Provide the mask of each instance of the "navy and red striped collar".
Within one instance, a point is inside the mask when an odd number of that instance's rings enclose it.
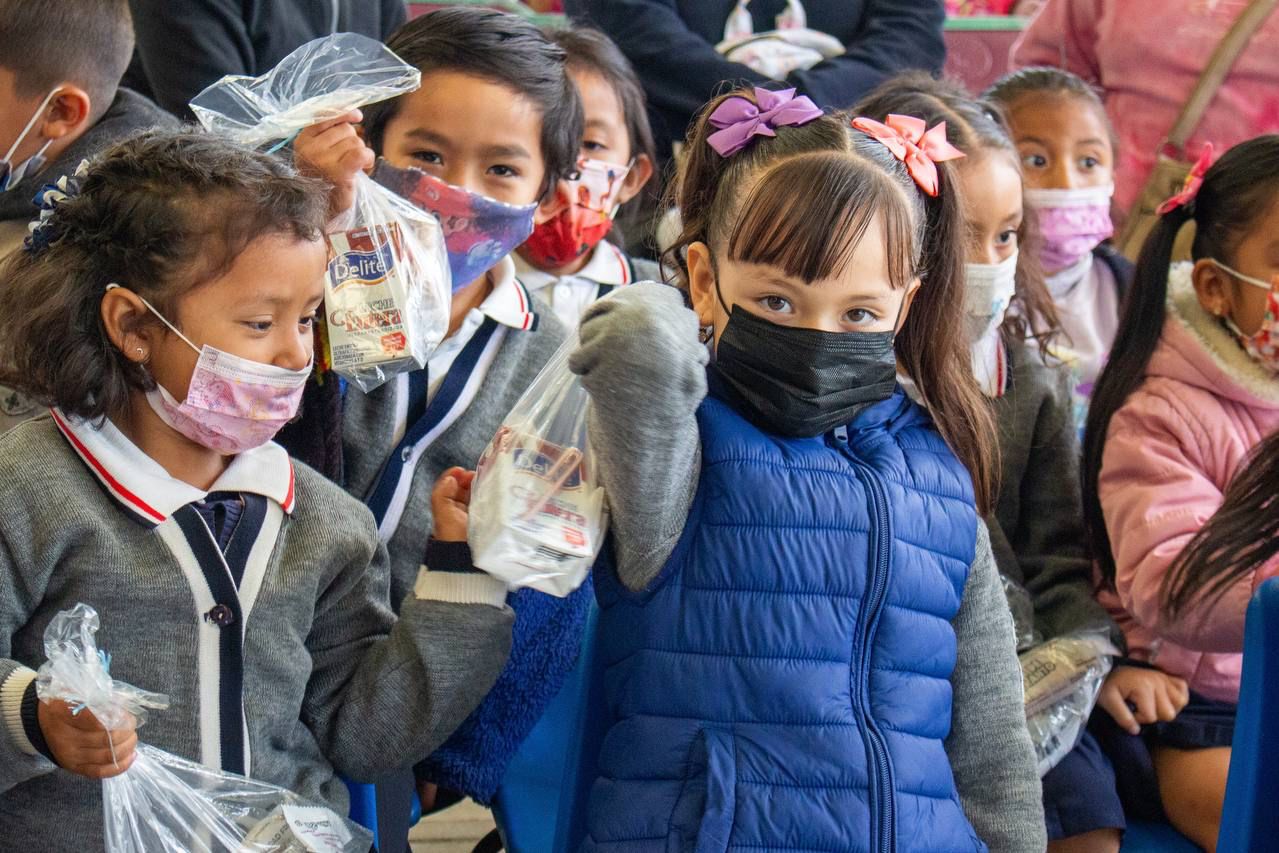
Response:
[[[207,492],[174,478],[132,442],[107,419],[99,427],[53,408],[51,415],[62,435],[108,493],[136,518],[152,526],[162,523],[181,507],[203,499],[211,492],[236,492],[258,494],[279,504],[285,513],[292,513],[295,502],[293,465],[285,450],[273,442],[238,455]]]
[[[538,317],[534,309],[529,291],[516,275],[516,266],[509,255],[490,271],[493,282],[493,289],[478,308],[481,313],[506,326],[519,330],[533,330],[537,328]]]

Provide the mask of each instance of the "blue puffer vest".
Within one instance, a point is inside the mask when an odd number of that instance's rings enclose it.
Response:
[[[708,398],[698,411],[703,454],[699,485],[685,531],[661,576],[641,595],[626,591],[606,557],[594,574],[601,608],[599,645],[610,721],[588,809],[587,851],[720,853],[724,851],[985,851],[962,810],[943,742],[949,731],[956,639],[952,627],[974,554],[977,524],[970,478],[920,408],[899,392],[862,412],[848,428],[815,439],[780,439],[758,430],[720,399]]]

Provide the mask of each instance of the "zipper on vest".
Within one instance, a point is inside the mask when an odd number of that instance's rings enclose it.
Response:
[[[890,521],[885,490],[878,474],[854,454],[849,446],[846,426],[833,431],[838,448],[852,463],[870,498],[873,526],[870,532],[872,558],[867,593],[862,609],[863,617],[860,628],[861,643],[856,672],[861,699],[859,711],[871,760],[872,802],[871,819],[874,848],[882,853],[892,853],[895,849],[895,800],[892,765],[885,739],[872,714],[869,695],[869,676],[872,643],[886,599],[890,561],[891,534],[889,529]]]

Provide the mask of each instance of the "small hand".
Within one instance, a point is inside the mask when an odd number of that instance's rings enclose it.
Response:
[[[1119,666],[1114,669],[1105,681],[1098,699],[1098,704],[1107,711],[1120,727],[1133,735],[1139,735],[1142,725],[1173,721],[1189,701],[1189,690],[1185,681],[1157,670],[1135,667]]]
[[[65,770],[92,779],[107,779],[124,773],[135,760],[137,743],[136,722],[131,719],[125,727],[108,732],[91,712],[85,709],[74,715],[68,703],[56,700],[38,703],[38,723],[56,763]]]
[[[357,174],[373,168],[375,155],[358,134],[356,126],[362,119],[362,113],[357,109],[344,115],[309,127],[299,133],[294,143],[295,164],[303,174],[325,179],[333,188],[330,198],[330,216],[335,216],[348,210],[354,205]]]
[[[442,473],[432,492],[431,499],[433,518],[433,538],[442,542],[457,542],[466,541],[467,537],[469,506],[475,473],[455,466]]]

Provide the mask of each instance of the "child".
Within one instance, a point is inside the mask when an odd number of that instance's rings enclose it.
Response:
[[[1027,188],[1025,199],[1035,215],[1041,265],[1069,346],[1083,413],[1092,387],[1112,345],[1119,320],[1119,309],[1132,279],[1132,265],[1107,242],[1113,231],[1110,209],[1114,189],[1115,135],[1098,95],[1086,82],[1066,70],[1036,67],[1013,72],[1000,79],[985,94],[1001,108],[1011,128]]]
[[[583,138],[580,96],[566,70],[564,52],[520,16],[459,7],[433,12],[410,21],[388,41],[388,48],[423,72],[420,90],[365,109],[363,131],[368,151],[347,117],[306,130],[296,142],[297,158],[334,184],[332,212],[349,209],[354,172],[373,165],[374,153],[383,158],[376,169],[411,188],[419,179],[398,169],[414,167],[427,173],[420,198],[445,224],[454,288],[450,333],[423,370],[403,375],[367,394],[351,387],[346,394],[342,429],[347,490],[370,505],[390,553],[392,607],[410,593],[426,553],[432,523],[431,486],[451,467],[472,468],[512,407],[565,339],[565,327],[523,285],[508,254],[529,235],[535,224],[549,222],[565,207],[555,188],[575,170]],[[512,658],[489,699],[440,756],[418,769],[420,777],[483,799],[490,798],[509,759],[575,663],[589,592],[561,600],[530,590],[512,596],[518,626]],[[469,551],[456,550],[449,559],[469,567]],[[457,209],[491,213],[468,223]],[[420,793],[427,806],[434,794],[424,786]],[[471,598],[459,587],[459,601]]]
[[[1279,262],[1272,247],[1279,220],[1279,137],[1271,134],[1237,145],[1172,199],[1142,249],[1132,291],[1109,362],[1100,377],[1089,414],[1084,455],[1085,514],[1107,592],[1105,599],[1125,631],[1130,654],[1190,683],[1190,702],[1173,721],[1148,728],[1144,735],[1159,788],[1144,797],[1159,802],[1175,827],[1204,849],[1214,849],[1220,820],[1239,685],[1244,618],[1249,593],[1267,572],[1235,574],[1224,596],[1211,596],[1171,581],[1181,552],[1208,523],[1225,525],[1222,494],[1260,440],[1279,429],[1279,360],[1274,343],[1279,326]],[[1191,263],[1170,264],[1173,243],[1181,229],[1191,221],[1196,226]],[[1138,770],[1117,766],[1120,775]]]
[[[41,186],[73,171],[82,160],[147,127],[173,125],[177,122],[140,95],[117,87],[133,49],[133,33],[127,0],[50,0],[36,4],[23,0],[0,0],[0,111],[0,208],[0,258],[19,248],[37,211],[33,200]],[[0,385],[0,433],[39,411],[37,405],[12,389]]]
[[[520,280],[552,306],[565,325],[575,329],[584,308],[618,287],[635,281],[660,279],[660,271],[655,262],[632,258],[616,245],[604,240],[620,207],[637,196],[652,176],[656,156],[642,88],[628,61],[606,36],[587,27],[553,31],[549,36],[567,52],[569,73],[583,100],[585,127],[578,178],[562,182],[559,189],[569,206],[553,219],[538,226],[517,253],[516,266]]]
[[[388,567],[371,514],[337,487],[289,458],[270,437],[294,412],[311,365],[313,318],[323,296],[325,193],[279,161],[203,134],[152,133],[119,145],[46,200],[28,248],[11,256],[0,275],[0,353],[4,379],[53,409],[0,437],[0,710],[0,806],[6,839],[39,839],[42,849],[102,849],[101,779],[127,770],[136,740],[131,731],[104,732],[89,713],[77,716],[62,702],[37,702],[33,670],[43,662],[42,635],[53,616],[81,601],[98,608],[115,678],[170,694],[173,708],[154,715],[140,734],[146,742],[218,769],[246,774],[347,811],[347,792],[337,773],[366,780],[431,752],[481,698],[505,661],[512,620],[501,583],[485,576],[452,581],[446,572],[424,572],[397,620],[387,604]],[[436,491],[436,533],[454,542],[465,538],[466,474],[450,471]],[[472,604],[448,603],[453,586],[465,582],[474,592]]]
[[[591,430],[613,513],[614,537],[595,573],[609,722],[589,807],[587,850],[777,849],[781,850],[910,849],[1043,850],[1043,829],[1032,749],[1025,729],[1012,628],[986,537],[973,506],[990,500],[991,423],[966,364],[963,336],[947,316],[961,286],[957,203],[947,167],[919,154],[904,166],[887,147],[789,93],[755,89],[715,99],[695,124],[675,191],[684,229],[669,257],[679,268],[680,291],[653,283],[626,288],[587,310],[572,364],[593,397]],[[898,358],[912,376],[927,377],[936,424],[895,387]]]
[[[1031,596],[1033,622],[1018,625],[1018,637],[1031,637],[1035,643],[1070,634],[1097,631],[1123,638],[1092,594],[1091,563],[1086,550],[1078,476],[1079,447],[1065,369],[1046,353],[1044,336],[1028,340],[1028,328],[1051,329],[1056,325],[1051,300],[1030,256],[1018,257],[1023,224],[1022,181],[1017,153],[994,106],[971,98],[958,86],[910,74],[886,84],[856,109],[879,119],[898,112],[922,117],[930,126],[944,122],[954,144],[966,155],[954,168],[963,197],[966,234],[968,324],[973,336],[973,369],[990,401],[999,427],[1000,490],[995,512],[987,521],[1000,573]],[[1049,849],[1118,851],[1125,822],[1110,763],[1093,737],[1085,731],[1078,745],[1043,780]],[[1148,690],[1167,688],[1167,676],[1141,668],[1119,666],[1108,679],[1100,703],[1113,717],[1132,720],[1126,701],[1138,702],[1138,719],[1154,723],[1142,698]]]

